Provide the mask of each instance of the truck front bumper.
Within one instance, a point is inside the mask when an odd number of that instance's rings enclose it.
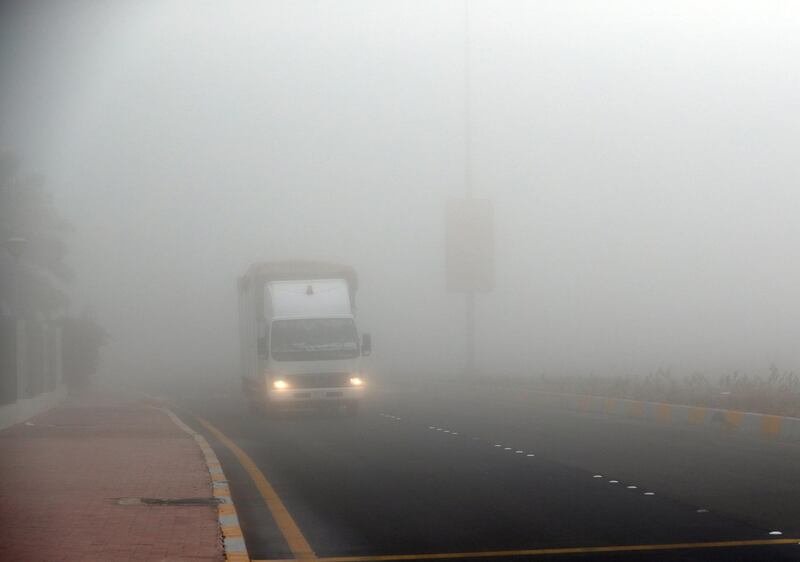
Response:
[[[343,387],[339,388],[307,388],[295,389],[269,390],[268,395],[269,401],[273,403],[293,404],[317,402],[349,402],[362,399],[365,395],[365,389],[362,387]]]

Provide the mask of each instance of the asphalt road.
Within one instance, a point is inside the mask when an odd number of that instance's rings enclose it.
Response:
[[[800,560],[800,543],[747,545],[747,542],[800,538],[800,446],[606,416],[565,411],[530,401],[520,390],[479,388],[443,383],[412,383],[374,388],[358,417],[303,413],[268,419],[247,413],[243,399],[234,392],[171,391],[179,415],[209,438],[228,476],[250,555],[255,560],[289,560],[295,558],[280,523],[272,514],[249,473],[227,445],[197,419],[202,418],[245,451],[268,481],[317,557],[369,557],[393,555],[426,555],[465,553],[465,560],[765,561]],[[563,549],[589,548],[583,553]]]

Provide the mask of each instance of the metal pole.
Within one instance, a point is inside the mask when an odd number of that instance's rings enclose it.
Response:
[[[465,94],[464,101],[464,172],[465,198],[470,199],[473,195],[471,169],[471,125],[470,121],[471,105],[471,78],[470,71],[471,62],[469,37],[470,33],[469,0],[464,0],[464,90]],[[466,355],[465,360],[465,375],[470,376],[475,375],[475,291],[468,291],[465,296],[465,335],[466,339],[465,346]]]
[[[468,199],[472,197],[471,164],[471,125],[470,121],[471,105],[471,81],[470,70],[471,62],[469,38],[469,0],[464,0],[464,90],[465,94],[464,101],[464,171],[465,197]]]
[[[475,374],[475,293],[471,291],[465,294],[466,298],[465,302],[466,306],[466,349],[465,374],[471,376]]]

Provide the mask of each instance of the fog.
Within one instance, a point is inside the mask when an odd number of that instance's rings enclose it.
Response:
[[[493,201],[495,236],[494,291],[476,296],[476,362],[484,374],[644,374],[664,367],[679,372],[764,371],[770,363],[800,370],[798,328],[800,161],[796,152],[800,135],[800,7],[778,2],[494,2],[468,0],[468,25],[461,1],[13,3],[3,6],[0,45],[0,144],[16,151],[27,169],[43,173],[59,210],[76,227],[68,241],[75,278],[68,288],[74,310],[87,306],[113,338],[103,356],[102,374],[132,378],[201,372],[237,377],[236,278],[254,261],[292,258],[322,259],[352,264],[360,275],[359,324],[376,342],[371,369],[377,374],[458,373],[464,365],[465,298],[445,291],[445,204],[466,192]],[[469,89],[465,88],[466,45],[469,52]]]

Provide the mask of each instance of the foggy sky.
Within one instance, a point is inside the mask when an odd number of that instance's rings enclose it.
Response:
[[[464,195],[464,11],[463,2],[152,2],[18,4],[4,7],[0,38],[0,144],[16,149],[28,169],[44,172],[61,212],[74,224],[70,260],[77,274],[71,290],[75,311],[87,304],[113,337],[102,371],[118,374],[191,372],[237,373],[235,279],[251,261],[309,257],[352,263],[360,273],[359,324],[375,338],[374,371],[457,372],[463,363],[464,297],[444,292],[444,201]],[[661,367],[681,372],[764,371],[770,362],[799,371],[800,204],[800,7],[780,2],[493,2],[470,0],[471,157],[468,167],[475,195],[493,200],[496,225],[496,290],[477,299],[478,368],[487,373],[552,373],[644,374]]]

